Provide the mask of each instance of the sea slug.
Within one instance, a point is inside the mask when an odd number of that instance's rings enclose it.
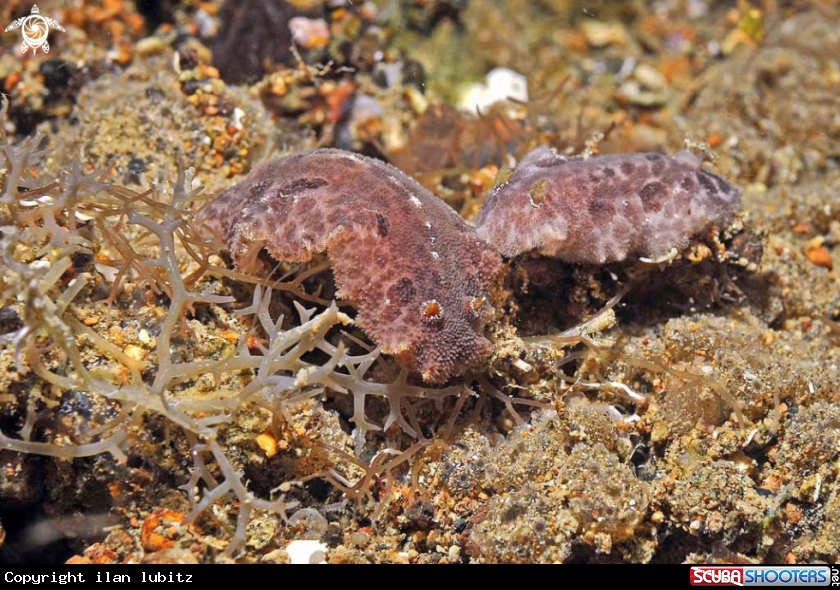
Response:
[[[473,228],[444,202],[397,169],[383,162],[340,150],[322,149],[264,162],[256,167],[243,181],[222,193],[199,214],[199,220],[226,244],[236,265],[246,267],[262,247],[276,260],[305,263],[313,254],[326,252],[330,258],[340,298],[350,302],[358,309],[357,323],[384,352],[395,356],[405,367],[419,371],[427,382],[441,383],[482,361],[491,351],[491,344],[484,336],[484,326],[491,316],[490,293],[502,262],[497,252],[478,238]]]
[[[702,159],[686,150],[671,157],[653,153],[609,155],[588,158],[563,156],[549,147],[539,147],[528,154],[512,174],[501,174],[495,189],[479,214],[477,225],[477,234],[508,257],[532,251],[566,261],[598,264],[624,260],[631,256],[657,257],[686,244],[690,238],[711,224],[729,222],[740,206],[741,193],[725,180],[701,169]]]

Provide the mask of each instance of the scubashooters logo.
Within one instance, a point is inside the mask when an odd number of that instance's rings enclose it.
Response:
[[[31,48],[33,53],[37,53],[38,48],[42,48],[43,52],[48,54],[50,47],[47,40],[48,34],[50,28],[63,32],[65,29],[56,21],[50,18],[40,15],[37,5],[32,7],[30,15],[15,20],[10,25],[6,27],[5,32],[7,32],[21,28],[22,30],[23,41],[20,47],[21,53],[25,53]]]
[[[695,586],[832,586],[840,585],[840,577],[836,566],[791,566],[775,567],[744,565],[744,566],[694,566],[690,568],[690,585]]]

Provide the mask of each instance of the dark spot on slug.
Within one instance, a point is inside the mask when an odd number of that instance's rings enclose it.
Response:
[[[403,304],[409,304],[416,296],[416,290],[413,281],[408,278],[401,278],[397,283],[395,290],[396,298]]]
[[[661,211],[669,195],[667,186],[660,182],[652,182],[645,185],[641,190],[639,194],[643,204],[645,211],[649,213]]]
[[[558,154],[553,154],[542,158],[532,164],[539,168],[551,168],[562,165],[566,162],[566,158],[563,157]]]
[[[314,190],[326,186],[330,183],[324,179],[318,178],[300,178],[281,187],[278,191],[279,196],[286,198],[292,197],[308,190]]]
[[[381,237],[387,237],[389,232],[389,225],[387,220],[381,213],[376,213],[376,216],[378,231]]]
[[[607,224],[611,222],[616,212],[614,204],[608,200],[600,199],[589,201],[588,208],[592,221],[598,224]]]
[[[681,187],[687,192],[692,193],[697,190],[697,182],[692,176],[688,175],[683,178],[680,183]]]

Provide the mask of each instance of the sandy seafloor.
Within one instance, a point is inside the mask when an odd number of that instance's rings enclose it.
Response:
[[[221,0],[44,0],[38,8],[65,28],[49,32],[50,52],[20,54],[20,28],[0,37],[0,89],[9,99],[0,172],[3,265],[0,305],[0,563],[177,563],[326,561],[331,563],[644,562],[675,563],[835,563],[840,553],[840,284],[840,6],[829,0],[650,1],[492,0],[262,0],[223,7]],[[357,356],[373,350],[349,306],[328,307],[336,292],[325,258],[306,265],[276,265],[257,278],[236,273],[224,253],[187,239],[201,195],[171,205],[179,161],[191,169],[184,186],[212,199],[262,159],[327,145],[390,160],[473,222],[498,174],[538,144],[568,153],[677,152],[687,144],[708,157],[705,167],[743,189],[743,210],[729,227],[710,227],[667,261],[586,266],[526,256],[507,262],[488,332],[495,350],[486,363],[443,390],[408,376],[403,386],[395,360],[373,353],[364,377],[332,365],[324,347],[341,344]],[[330,371],[368,384],[389,383],[403,420],[384,431],[360,431],[352,392],[380,390],[358,383],[351,393],[330,385]],[[248,313],[256,282],[283,281],[264,311],[283,317],[278,333]],[[251,361],[284,338],[304,349],[258,376]],[[367,427],[383,426],[390,413],[386,400],[369,394],[363,409]],[[1,26],[30,14],[31,2],[10,0],[0,6]],[[588,346],[549,338],[595,317],[585,328]],[[34,133],[49,152],[19,163]],[[298,302],[317,315],[299,333]],[[270,381],[272,373],[292,380],[282,387]],[[619,293],[621,303],[596,316]],[[182,368],[200,360],[207,370]]]

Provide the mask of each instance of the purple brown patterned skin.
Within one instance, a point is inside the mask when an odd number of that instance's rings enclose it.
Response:
[[[262,246],[278,261],[308,262],[315,253],[329,254],[340,296],[357,307],[359,325],[385,352],[394,355],[405,367],[420,371],[426,381],[439,384],[481,362],[491,352],[491,344],[484,336],[484,326],[493,313],[487,300],[501,266],[500,256],[477,237],[474,230],[448,205],[395,168],[380,161],[338,150],[322,149],[261,163],[240,183],[224,192],[201,212],[199,219],[223,240],[238,267],[249,267]]]
[[[726,181],[701,169],[702,159],[685,150],[672,157],[656,154],[627,154],[598,156],[589,158],[565,157],[548,147],[539,147],[527,155],[508,179],[502,178],[479,214],[477,234],[508,257],[531,251],[566,261],[597,264],[624,260],[631,256],[656,257],[686,245],[689,239],[710,224],[728,223],[740,207],[741,193]]]

